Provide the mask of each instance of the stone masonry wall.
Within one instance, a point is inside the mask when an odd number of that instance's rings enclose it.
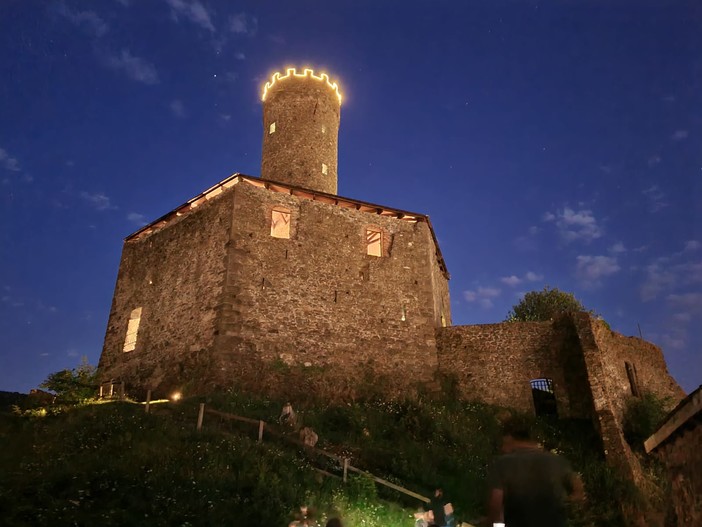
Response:
[[[231,220],[231,191],[226,191],[222,195],[204,204],[166,227],[140,239],[128,240],[124,245],[99,371],[102,378],[125,380],[131,389],[143,391],[150,388],[162,395],[168,390],[178,388],[195,377],[202,376],[202,369],[207,367],[207,350],[213,345],[216,311],[224,280],[224,261]],[[130,312],[136,307],[143,307],[135,351],[124,352],[123,348]]]
[[[329,397],[352,397],[358,392],[371,388],[391,394],[418,383],[431,381],[438,367],[434,329],[440,318],[435,305],[448,305],[448,287],[436,287],[431,271],[437,266],[433,241],[426,222],[415,223],[275,192],[243,183],[235,187],[232,234],[227,257],[227,280],[217,341],[219,384],[248,383],[252,389],[283,390],[296,382],[298,392],[325,383]],[[270,210],[277,205],[291,210],[291,239],[273,238],[270,234]],[[378,257],[366,255],[365,229],[368,225],[382,229],[387,256]]]
[[[658,448],[658,455],[666,465],[671,484],[672,507],[674,512],[671,524],[680,527],[702,525],[702,447],[702,418],[699,414],[693,418],[662,446]]]
[[[651,391],[660,397],[669,399],[669,409],[684,397],[684,392],[677,383],[670,375],[661,349],[651,343],[636,337],[628,337],[612,331],[601,321],[592,320],[592,331],[598,348],[601,352],[601,359],[609,396],[612,403],[615,417],[621,422],[626,402],[633,394],[625,364],[629,363],[634,373],[634,381],[638,387],[639,391]]]
[[[469,399],[478,399],[491,403],[530,411],[534,411],[530,380],[540,378],[549,378],[553,380],[559,415],[565,417],[590,418],[592,410],[578,343],[571,326],[566,323],[538,322],[510,322],[497,324],[447,327],[437,331],[440,370],[443,374],[454,376],[458,380],[460,396]]]

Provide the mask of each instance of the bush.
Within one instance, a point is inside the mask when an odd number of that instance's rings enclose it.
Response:
[[[86,400],[95,398],[97,387],[96,368],[87,363],[85,357],[80,366],[71,370],[63,370],[50,374],[40,387],[54,392],[62,403],[78,403]]]
[[[636,450],[643,450],[643,443],[649,436],[653,434],[666,416],[668,403],[667,399],[661,398],[650,392],[644,392],[640,398],[631,397],[627,402],[624,414],[623,423],[623,429],[625,438],[632,448]]]

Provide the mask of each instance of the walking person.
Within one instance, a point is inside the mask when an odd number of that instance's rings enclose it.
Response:
[[[488,474],[489,497],[488,502],[488,527],[500,522],[508,527],[567,527],[567,500],[584,500],[584,492],[581,480],[564,458],[546,451],[532,438],[529,423],[524,419],[512,418],[503,425],[503,454],[496,459]]]

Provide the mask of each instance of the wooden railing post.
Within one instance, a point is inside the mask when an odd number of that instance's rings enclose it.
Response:
[[[263,438],[264,425],[264,421],[263,420],[259,420],[258,439],[258,443],[262,442]]]
[[[101,384],[99,388],[99,398],[102,399],[103,397],[103,384]]]
[[[150,409],[151,393],[151,389],[147,390],[147,394],[145,406],[145,413],[150,413]]]
[[[124,399],[125,397],[125,383],[126,382],[122,381],[119,386],[119,397],[120,399]]]
[[[349,460],[348,458],[344,458],[343,469],[343,482],[346,483],[347,481],[348,468],[349,464]]]
[[[205,403],[200,403],[199,408],[199,412],[197,422],[197,429],[199,432],[202,428],[204,415],[205,406]]]

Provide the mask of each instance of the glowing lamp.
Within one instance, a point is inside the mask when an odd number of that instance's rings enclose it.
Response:
[[[297,72],[296,68],[286,68],[284,75],[279,72],[274,73],[269,81],[263,87],[261,100],[265,102],[268,91],[277,83],[293,77],[302,78],[307,78],[326,83],[335,93],[340,104],[342,100],[342,96],[337,82],[330,81],[329,77],[325,72],[318,75],[310,68],[304,68],[301,73]]]
[[[174,392],[171,396],[171,400],[175,402],[181,399],[182,397],[182,396],[181,392]]]

